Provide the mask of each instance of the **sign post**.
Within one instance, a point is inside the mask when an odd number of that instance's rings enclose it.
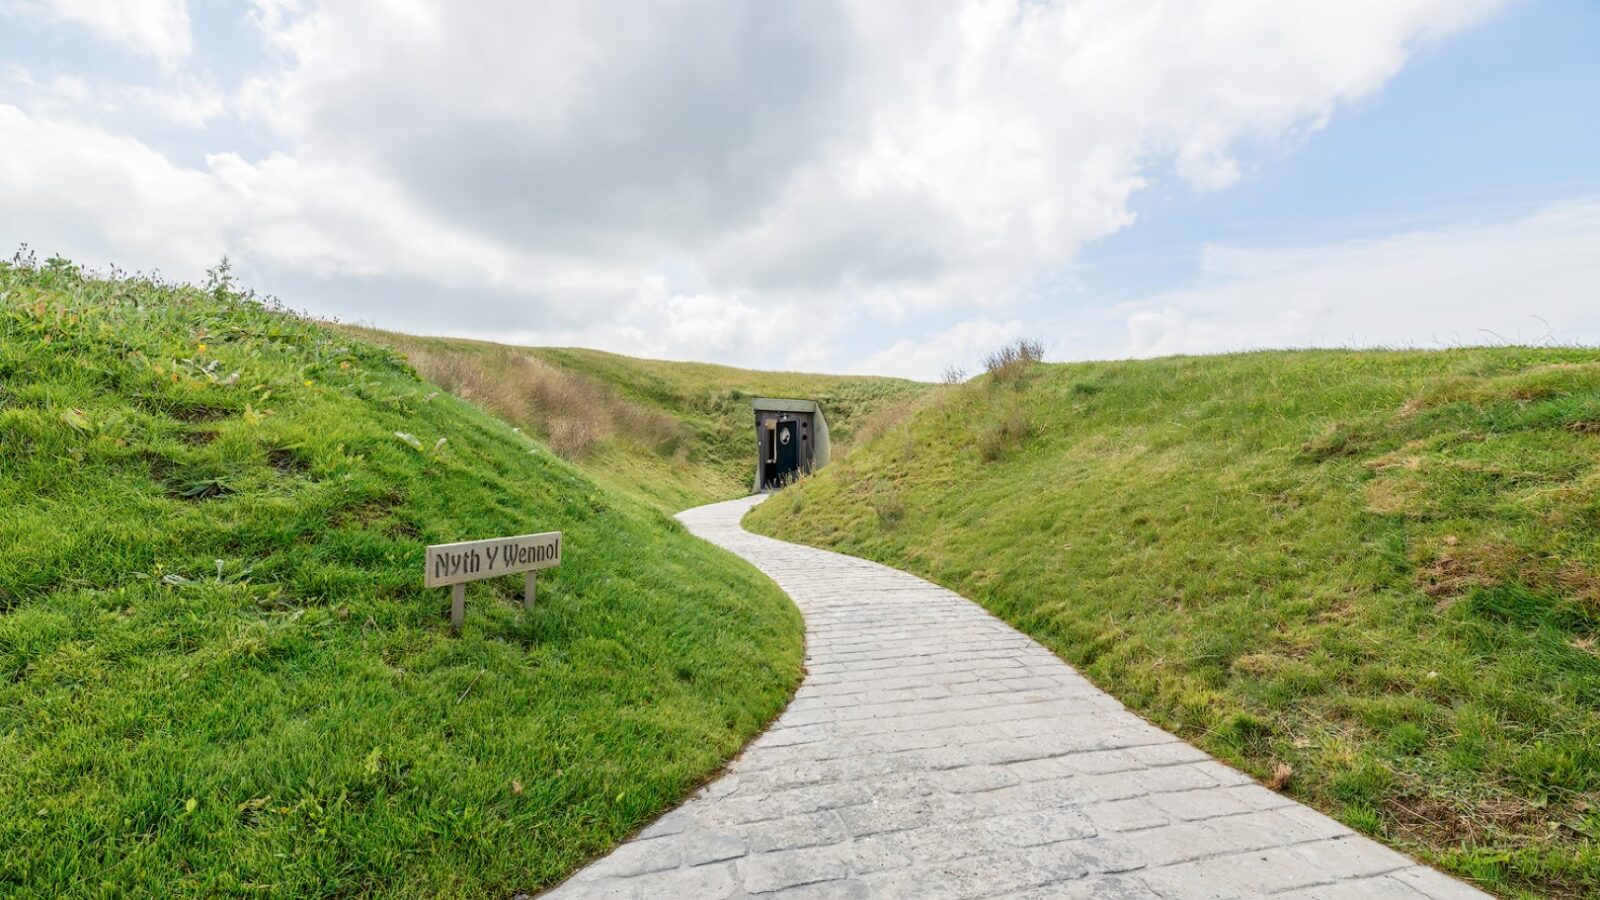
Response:
[[[429,588],[448,586],[452,587],[450,620],[453,629],[459,631],[464,620],[465,584],[470,581],[525,572],[524,607],[531,610],[534,605],[538,570],[559,565],[561,560],[562,532],[543,533],[428,546],[425,559],[425,586]]]

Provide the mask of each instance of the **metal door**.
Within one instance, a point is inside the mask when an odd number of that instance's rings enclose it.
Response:
[[[788,483],[797,477],[800,466],[800,439],[797,420],[777,421],[774,435],[775,445],[774,462],[769,471],[769,478],[778,486]]]

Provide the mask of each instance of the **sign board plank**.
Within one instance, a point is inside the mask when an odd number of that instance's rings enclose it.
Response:
[[[533,571],[559,565],[561,560],[562,532],[544,533],[428,546],[425,559],[425,586],[429,588],[446,586],[486,578]]]

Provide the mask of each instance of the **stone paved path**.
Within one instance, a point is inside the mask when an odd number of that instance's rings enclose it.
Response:
[[[964,598],[906,573],[863,560],[752,535],[737,525],[755,497],[686,511],[680,517],[692,532],[745,557],[792,595],[808,622],[807,677],[781,718],[743,752],[720,779],[546,896],[553,898],[1030,898],[1364,898],[1436,899],[1486,897],[1252,781],[1124,709],[1044,648]]]

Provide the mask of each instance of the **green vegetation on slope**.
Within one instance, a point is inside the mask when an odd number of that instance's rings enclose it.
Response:
[[[693,538],[659,511],[601,489],[532,440],[420,380],[392,354],[241,298],[222,283],[209,290],[86,276],[60,260],[38,266],[0,263],[0,801],[0,892],[9,896],[503,896],[549,884],[682,797],[782,707],[799,677],[802,633],[798,614],[775,586],[732,556]],[[420,588],[424,544],[549,529],[566,531],[565,564],[541,576],[539,607],[523,612],[515,578],[471,584],[464,635],[452,638],[445,621],[448,593]]]
[[[1290,352],[1116,363],[1026,366],[936,395],[911,420],[751,513],[751,528],[908,567],[977,600],[1040,640],[1151,719],[1355,826],[1509,895],[1594,896],[1600,889],[1600,352],[1502,348],[1440,352]]]
[[[352,328],[346,330],[401,352],[426,378],[547,440],[555,450],[605,486],[635,495],[662,510],[671,511],[748,494],[754,473],[755,451],[751,402],[754,397],[789,397],[820,400],[828,420],[836,458],[871,414],[916,399],[934,386],[900,379],[754,371],[707,364],[647,360],[584,349],[524,348],[467,340],[422,337]]]

